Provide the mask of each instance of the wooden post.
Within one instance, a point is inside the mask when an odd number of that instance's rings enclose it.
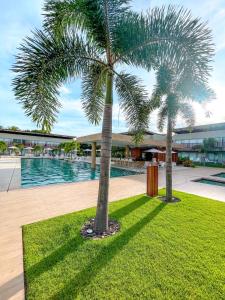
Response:
[[[157,196],[158,194],[158,165],[152,165],[147,167],[147,195],[151,197]]]
[[[91,166],[92,168],[96,168],[96,142],[93,142],[92,145],[92,150],[91,154],[92,158],[92,162]]]

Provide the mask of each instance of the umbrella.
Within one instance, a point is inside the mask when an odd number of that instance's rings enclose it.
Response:
[[[35,148],[31,147],[28,147],[24,148],[24,150],[33,150]]]
[[[172,155],[173,154],[178,152],[172,151]],[[162,153],[166,153],[166,151],[162,151]]]
[[[101,152],[101,149],[97,149],[96,151]]]
[[[17,149],[17,147],[15,146],[12,146],[8,147],[8,149]]]
[[[50,151],[54,150],[51,148],[46,148],[45,150]]]
[[[150,149],[143,151],[146,153],[150,153],[148,152],[153,153],[163,153],[163,152],[157,149],[153,148],[151,149]]]
[[[84,149],[85,152],[91,152],[93,150],[89,149]]]

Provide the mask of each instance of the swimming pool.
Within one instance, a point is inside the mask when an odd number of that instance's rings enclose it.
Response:
[[[213,176],[223,178],[225,178],[225,173],[223,172],[220,173],[212,175]]]
[[[196,182],[206,184],[217,186],[220,186],[225,187],[225,181],[214,180],[206,178],[201,178],[193,181]]]
[[[32,159],[28,158],[21,160],[21,183],[22,187],[27,188],[25,187],[42,186],[52,184],[70,182],[77,182],[98,179],[100,174],[100,168],[98,164],[95,170],[91,169],[91,164],[84,162],[74,162],[74,163],[56,159],[36,158]],[[138,173],[132,171],[111,167],[111,172],[110,177],[118,177],[123,176],[134,175]]]

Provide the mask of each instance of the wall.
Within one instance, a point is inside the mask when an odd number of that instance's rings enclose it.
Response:
[[[141,149],[139,148],[133,148],[129,151],[131,151],[131,157],[134,159],[141,159]]]
[[[175,134],[173,137],[173,141],[181,140],[196,139],[213,138],[217,138],[224,137],[225,139],[225,130],[218,130],[214,131],[198,132],[193,132],[181,134]]]

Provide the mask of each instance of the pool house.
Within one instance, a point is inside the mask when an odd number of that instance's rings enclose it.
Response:
[[[152,161],[152,160],[165,162],[166,155],[165,151],[166,147],[165,135],[155,133],[150,131],[146,131],[142,142],[138,146],[134,144],[133,138],[131,134],[127,132],[123,133],[112,133],[112,146],[124,149],[124,157],[117,157],[112,152],[112,161],[119,163],[121,160],[126,162],[137,161]],[[91,146],[91,150],[87,153],[91,156],[92,167],[95,167],[96,163],[97,149],[100,150],[101,142],[101,133],[78,137],[77,140],[79,143],[84,144]],[[178,157],[178,150],[183,148],[182,145],[173,145],[173,162],[176,162]]]

